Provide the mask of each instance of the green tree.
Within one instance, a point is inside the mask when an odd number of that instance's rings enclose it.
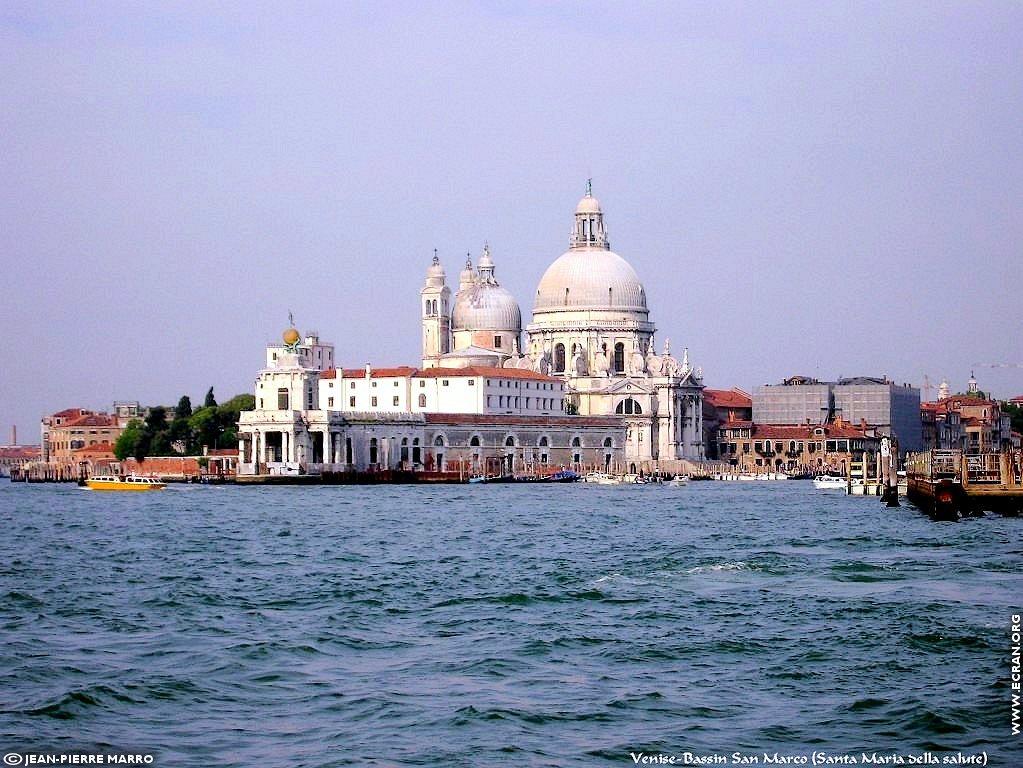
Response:
[[[197,453],[203,446],[213,448],[218,446],[220,435],[220,427],[217,406],[200,408],[192,414],[189,424]]]
[[[237,432],[237,425],[241,411],[253,410],[255,406],[255,397],[251,394],[240,394],[218,407],[218,421],[221,432],[217,447],[226,448],[236,448],[238,443]]]
[[[1023,408],[1006,402],[1004,405],[1003,409],[1010,417],[1010,421],[1012,430],[1018,432],[1023,433]]]
[[[168,428],[170,446],[181,449],[183,453],[188,454],[192,452],[194,442],[189,420],[192,415],[192,409],[189,396],[185,395],[180,398],[178,405],[174,411],[174,417]]]
[[[217,403],[214,394],[214,390],[212,386],[211,386],[206,394],[203,406],[205,408],[216,407]]]
[[[170,445],[170,434],[167,416],[166,408],[162,406],[152,406],[145,418],[144,438],[149,438],[142,441],[145,451],[144,456],[154,456],[166,455],[171,452]]]
[[[143,435],[144,427],[143,423],[137,419],[131,419],[124,430],[116,440],[113,451],[115,456],[119,461],[123,461],[130,456],[135,456],[138,444]]]

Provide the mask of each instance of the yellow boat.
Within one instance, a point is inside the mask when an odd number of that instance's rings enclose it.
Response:
[[[131,475],[123,478],[115,476],[97,476],[86,479],[85,483],[88,488],[93,490],[114,491],[146,491],[164,489],[167,485],[155,478]]]

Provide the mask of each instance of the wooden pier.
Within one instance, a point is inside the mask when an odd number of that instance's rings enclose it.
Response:
[[[989,511],[1016,517],[1023,509],[1023,482],[1020,452],[972,454],[957,450],[932,450],[923,453],[911,454],[906,464],[907,478],[907,496],[914,505],[933,517],[954,520],[964,516],[977,516]]]

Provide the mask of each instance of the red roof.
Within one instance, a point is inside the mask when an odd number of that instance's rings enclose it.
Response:
[[[739,389],[734,388],[727,391],[722,390],[704,389],[704,401],[715,407],[726,408],[752,408],[752,401],[750,395]]]
[[[370,378],[407,377],[430,378],[485,377],[556,382],[561,380],[533,371],[514,368],[497,368],[477,366],[454,368],[431,368],[419,369],[407,366],[390,368],[370,368]],[[365,368],[352,368],[348,369],[340,369],[340,376],[346,379],[356,379],[365,378],[366,374]],[[338,369],[329,369],[320,374],[321,379],[337,379],[339,373]]]
[[[90,414],[79,418],[62,426],[65,427],[112,427],[117,425],[117,419],[111,416],[99,414]]]
[[[39,446],[10,446],[6,447],[0,447],[0,458],[13,459],[38,459],[41,455],[41,450]]]
[[[498,368],[475,366],[461,368],[433,368],[423,369],[417,372],[416,376],[420,378],[429,378],[466,377],[470,376],[528,380],[535,380],[549,382],[556,382],[561,380],[533,371],[514,368]]]
[[[77,408],[68,408],[70,409],[65,409],[56,413],[52,414],[51,418],[77,418],[83,416],[81,415],[93,413],[87,409]]]
[[[417,369],[409,366],[400,366],[391,368],[371,368],[370,373],[371,377],[383,378],[386,377],[405,377],[410,376],[416,373]],[[353,368],[351,369],[341,369],[341,376],[344,378],[363,378],[367,375],[365,368]],[[332,376],[325,376],[326,372],[321,374],[321,378],[336,378],[336,373]]]
[[[491,414],[457,414],[425,413],[425,422],[431,424],[446,424],[459,426],[478,425],[534,426],[538,427],[549,426],[569,427],[573,426],[584,427],[588,426],[614,428],[624,428],[624,419],[620,416],[526,416]]]
[[[72,450],[72,453],[79,456],[98,455],[113,455],[113,445],[108,442],[102,442]]]
[[[839,438],[864,438],[868,437],[862,428],[844,423],[840,424],[810,425],[789,425],[757,424],[747,421],[741,422],[728,422],[720,425],[718,430],[724,430],[736,428],[752,428],[751,439],[790,440],[813,440],[816,436],[813,432],[819,428],[825,430],[825,436],[832,439]]]

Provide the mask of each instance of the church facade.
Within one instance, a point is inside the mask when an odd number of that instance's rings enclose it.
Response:
[[[600,205],[588,189],[576,210],[568,249],[547,268],[536,291],[531,322],[524,327],[519,303],[499,282],[495,263],[486,245],[476,265],[467,259],[453,294],[438,256],[429,265],[421,292],[422,366],[345,368],[338,366],[334,346],[291,326],[280,343],[267,346],[266,364],[255,380],[256,409],[241,413],[239,475],[253,475],[393,470],[482,474],[540,474],[559,465],[585,471],[678,471],[671,462],[704,459],[702,371],[690,365],[687,349],[679,360],[672,356],[668,342],[658,354],[644,286],[630,264],[611,250]]]
[[[428,269],[423,291],[423,366],[491,365],[532,371],[564,381],[566,411],[585,416],[621,416],[627,425],[625,455],[629,463],[704,458],[702,370],[691,366],[687,348],[679,361],[673,356],[668,341],[658,354],[644,286],[630,264],[611,249],[601,206],[589,187],[576,208],[567,251],[550,265],[538,283],[531,322],[523,329],[519,306],[509,292],[500,286],[489,248],[485,247],[477,268],[467,261],[452,301],[444,270],[436,256]]]

